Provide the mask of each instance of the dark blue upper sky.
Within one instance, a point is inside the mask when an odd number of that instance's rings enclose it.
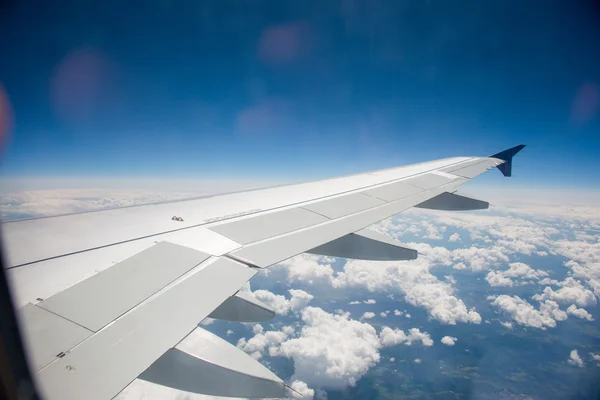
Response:
[[[588,1],[379,1],[373,0],[321,1],[113,1],[95,2],[84,0],[41,2],[30,0],[3,3],[0,13],[0,100],[8,96],[14,128],[3,165],[4,175],[53,176],[76,175],[128,176],[151,175],[315,178],[456,155],[486,155],[523,142],[529,146],[519,157],[519,173],[522,184],[545,185],[553,183],[598,188],[600,77],[600,6]]]

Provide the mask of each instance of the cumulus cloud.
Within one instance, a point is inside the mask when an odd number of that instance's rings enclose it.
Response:
[[[454,346],[457,340],[457,338],[455,337],[445,336],[441,339],[441,343],[448,346]]]
[[[509,269],[504,271],[491,271],[487,274],[486,279],[491,286],[510,286],[529,283],[531,283],[523,280],[528,279],[539,279],[548,275],[547,271],[535,270],[525,263],[519,262],[509,263]]]
[[[470,269],[475,272],[483,271],[490,268],[498,267],[510,261],[509,260],[506,249],[499,246],[493,246],[484,248],[476,247],[464,248],[453,250],[451,254],[452,260],[457,263],[462,263]]]
[[[294,333],[294,329],[291,327],[285,327],[288,329],[283,329],[280,331],[270,331],[264,332],[262,326],[256,324],[253,329],[255,336],[247,340],[244,338],[240,338],[237,343],[237,346],[249,354],[256,359],[262,358],[264,351],[268,349],[270,354],[275,353],[278,345],[280,344]]]
[[[362,320],[367,319],[371,319],[375,317],[375,313],[373,312],[366,312],[359,318]]]
[[[538,282],[539,285],[546,285],[544,286],[551,285],[557,286],[559,285],[559,281],[555,279],[551,279],[547,277],[539,281]]]
[[[504,276],[501,271],[497,272],[498,271],[490,271],[485,278],[488,283],[493,287],[513,286],[513,281],[509,278]]]
[[[448,241],[452,242],[456,242],[461,240],[460,234],[458,232],[454,232],[449,238]]]
[[[421,342],[425,346],[433,346],[433,341],[427,332],[422,332],[417,328],[410,328],[408,335],[403,332],[405,331],[398,329],[393,329],[388,327],[384,327],[379,335],[381,344],[385,347],[397,345],[399,344],[410,345],[415,342]]]
[[[295,370],[292,379],[304,381],[311,387],[318,387],[336,389],[340,389],[348,385],[355,385],[356,381],[366,373],[368,369],[380,361],[379,347],[380,348],[379,338],[374,328],[369,324],[350,319],[350,314],[346,313],[335,315],[315,307],[307,307],[302,312],[302,319],[305,324],[299,337],[290,339],[281,344],[276,354],[293,359]]]
[[[507,321],[505,322],[500,322],[500,324],[508,329],[513,329],[513,324],[511,322]]]
[[[453,265],[453,269],[458,270],[466,270],[467,268],[467,266],[462,262],[460,262]]]
[[[431,222],[425,219],[419,223],[420,231],[424,231],[423,236],[426,239],[431,239],[438,240],[442,239],[442,233],[444,233],[447,228],[444,226],[435,225]]]
[[[509,263],[509,269],[503,273],[505,276],[513,278],[534,279],[539,279],[542,277],[548,276],[548,272],[540,270],[536,270],[532,268],[528,265],[524,263],[520,262]]]
[[[594,320],[591,314],[586,311],[586,310],[582,308],[578,308],[575,304],[572,304],[572,305],[568,307],[566,311],[569,315],[573,315],[579,318],[589,320],[587,321],[592,321]]]
[[[565,267],[569,268],[574,278],[580,279],[588,285],[596,296],[600,297],[600,260],[595,260],[600,257],[595,256],[587,256],[587,263],[579,263],[572,260],[565,263]],[[600,251],[600,247],[594,246],[595,254]]]
[[[304,282],[310,284],[332,284],[334,277],[334,271],[331,265],[333,259],[329,257],[325,257],[307,254],[300,254],[269,268],[272,269],[282,268],[286,270],[288,282]]]
[[[362,303],[359,301],[352,301],[347,304],[351,305],[355,305],[360,304]]]
[[[414,363],[419,364],[423,361],[422,360],[418,358],[416,358],[415,360],[414,358]]]
[[[259,334],[264,332],[264,330],[263,326],[259,324],[255,324],[252,329],[252,330],[254,334]]]
[[[590,353],[590,355],[592,358],[592,360],[598,362],[597,366],[600,367],[600,354]]]
[[[376,300],[372,299],[369,299],[363,302],[366,304],[376,304]]]
[[[596,298],[593,292],[587,289],[577,280],[571,277],[567,277],[563,282],[558,282],[561,288],[555,291],[550,287],[545,287],[543,293],[534,296],[533,299],[538,301],[551,300],[564,304],[575,304],[580,307],[583,307],[596,305]]]
[[[459,322],[481,323],[481,316],[473,309],[468,309],[462,300],[455,296],[453,286],[447,282],[443,282],[430,273],[427,262],[416,260],[409,265],[401,265],[397,263],[387,262],[374,263],[361,260],[351,260],[346,263],[343,271],[338,274],[333,283],[335,288],[364,288],[370,291],[399,291],[404,294],[405,300],[414,306],[426,309],[432,318],[436,319],[445,324],[455,324]]]
[[[306,383],[298,380],[294,380],[290,385],[291,389],[294,389],[291,392],[291,399],[308,400],[313,399],[315,393],[314,389],[309,388]]]
[[[394,315],[397,316],[402,316],[403,314],[404,313],[396,309],[394,311]]]
[[[581,358],[578,352],[579,351],[575,349],[570,352],[568,363],[574,366],[576,366],[580,368],[584,367],[585,363],[584,362]]]
[[[292,311],[297,311],[302,309],[308,305],[308,303],[315,297],[310,294],[302,290],[289,289],[289,291],[291,298],[289,302],[289,306]]]
[[[550,299],[540,303],[540,310],[536,309],[529,303],[518,296],[498,295],[500,296],[491,296],[487,298],[492,300],[492,305],[502,310],[510,315],[514,321],[522,325],[543,329],[556,327],[556,321],[561,321],[567,319],[567,313],[559,309],[558,304]]]
[[[389,311],[383,311],[385,312],[381,312],[380,315],[382,318],[388,317],[387,316],[389,313]]]
[[[481,324],[481,317],[475,309],[469,309],[462,300],[455,295],[453,280],[443,282],[430,272],[430,268],[441,263],[452,263],[451,253],[446,249],[439,247],[432,247],[426,244],[410,243],[409,247],[415,248],[428,256],[409,262],[375,262],[363,260],[349,260],[345,263],[342,271],[338,272],[333,271],[329,260],[324,260],[317,257],[297,256],[276,266],[286,271],[288,281],[295,282],[319,282],[337,289],[365,289],[371,292],[386,292],[390,294],[398,293],[404,296],[405,300],[414,306],[426,309],[431,318],[438,320],[445,324],[455,324],[459,322]],[[463,249],[459,249],[460,254],[455,257],[462,259],[471,257],[473,255]],[[498,259],[494,250],[486,258]]]
[[[263,302],[274,310],[276,314],[284,315],[291,311],[299,311],[308,305],[308,304],[314,297],[310,294],[302,290],[292,289],[288,291],[291,296],[289,300],[282,295],[277,295],[267,290],[257,290],[252,292],[255,297]]]

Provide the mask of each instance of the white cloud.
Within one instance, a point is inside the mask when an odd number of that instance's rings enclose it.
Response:
[[[586,310],[582,308],[577,308],[576,304],[573,304],[567,308],[566,312],[571,315],[573,315],[579,318],[589,320],[587,321],[592,321],[594,320],[591,314],[586,311]]]
[[[376,300],[372,299],[367,299],[369,300],[362,301],[366,304],[376,304]]]
[[[385,312],[381,312],[380,315],[382,318],[388,317],[387,316],[389,313],[389,311],[383,311]]]
[[[462,262],[460,262],[453,265],[453,269],[458,270],[466,270],[467,268],[467,266]]]
[[[294,331],[292,327],[286,327],[280,331],[268,331],[264,332],[262,326],[256,324],[253,329],[255,336],[247,340],[244,338],[240,338],[237,343],[237,346],[257,359],[262,357],[263,353],[268,349],[270,354],[276,352],[277,346],[292,335]]]
[[[404,295],[405,300],[414,306],[426,309],[431,317],[445,324],[455,324],[459,322],[480,323],[482,318],[475,309],[468,309],[464,302],[455,295],[452,281],[443,282],[430,272],[431,263],[451,263],[450,252],[446,249],[439,247],[434,248],[426,244],[408,244],[424,253],[428,256],[409,262],[377,262],[362,260],[347,260],[341,272],[334,272],[330,265],[321,265],[317,257],[295,257],[275,267],[287,271],[287,281],[319,282],[337,289],[361,288],[375,293],[386,292],[390,294],[397,293]],[[464,253],[461,257],[471,256]]]
[[[419,364],[423,361],[422,360],[418,358],[416,358],[415,360],[414,358],[414,363]]]
[[[308,307],[302,311],[302,319],[305,324],[299,337],[287,340],[280,345],[277,354],[293,359],[295,370],[292,379],[304,381],[311,387],[340,389],[348,385],[354,385],[368,370],[380,360],[379,347],[379,338],[374,328],[369,324],[350,319],[349,313],[335,315],[326,312],[320,308]]]
[[[406,312],[405,317],[410,319],[411,318],[411,314],[407,313]]]
[[[536,270],[524,263],[519,262],[509,263],[509,269],[505,271],[491,271],[487,274],[486,279],[490,285],[494,287],[503,286],[512,286],[516,284],[524,284],[529,282],[523,281],[526,279],[539,279],[548,275],[547,271]],[[516,283],[513,279],[518,280]]]
[[[532,268],[528,265],[524,263],[520,262],[514,262],[509,264],[509,269],[504,272],[505,276],[513,278],[534,279],[539,279],[542,277],[548,276],[548,272],[541,270],[536,270]]]
[[[539,285],[546,285],[544,286],[551,285],[558,286],[559,282],[559,281],[547,277],[539,281],[538,282]]]
[[[256,335],[256,334],[260,334],[264,332],[264,328],[259,324],[255,324],[252,329],[253,333]]]
[[[234,331],[232,330],[227,330],[226,335],[228,336],[234,334]]]
[[[598,362],[597,366],[600,367],[600,354],[590,353],[590,356],[593,358],[591,359]]]
[[[545,287],[543,293],[534,296],[533,300],[543,301],[549,299],[565,304],[573,303],[581,307],[596,305],[596,297],[591,291],[587,289],[578,281],[569,276],[562,282],[558,282],[561,288],[555,291],[550,287]]]
[[[352,301],[347,304],[351,305],[355,305],[360,304],[362,303],[359,301]]]
[[[431,317],[445,324],[455,324],[459,322],[467,322],[479,324],[482,317],[473,309],[469,310],[461,299],[455,297],[453,286],[447,282],[443,282],[430,273],[428,262],[420,259],[408,263],[404,263],[400,265],[396,262],[370,262],[359,260],[349,260],[333,282],[335,288],[361,287],[373,292],[384,291],[399,291],[404,294],[405,300],[414,306],[426,309]]]
[[[581,264],[576,262],[572,260],[565,263],[565,266],[571,270],[573,277],[583,280],[594,292],[596,296],[600,297],[600,261],[592,261],[595,259],[590,257],[587,264]]]
[[[513,324],[511,322],[507,321],[505,322],[500,322],[500,324],[508,329],[513,329]]]
[[[298,311],[306,307],[313,298],[313,296],[302,290],[292,289],[288,291],[292,297],[288,300],[282,295],[277,295],[267,290],[257,290],[252,292],[255,297],[263,302],[274,310],[276,314],[284,315],[291,311]]]
[[[584,362],[579,355],[578,351],[575,349],[570,352],[568,363],[574,366],[580,367],[580,368],[584,367],[585,363]]]
[[[367,319],[371,319],[375,317],[375,313],[373,312],[366,312],[359,318],[362,320]]]
[[[308,303],[315,297],[310,294],[302,290],[289,289],[291,297],[289,304],[291,310],[296,311],[300,310],[306,307]]]
[[[420,341],[425,346],[433,346],[433,341],[427,332],[422,332],[417,328],[411,328],[408,335],[405,334],[403,330],[388,328],[390,327],[384,327],[380,334],[380,343],[385,347],[401,344],[410,345],[415,342]]]
[[[539,253],[540,249],[547,249],[555,239],[554,236],[560,232],[549,224],[518,217],[501,215],[493,215],[482,213],[473,214],[467,213],[459,214],[441,213],[435,216],[437,222],[458,228],[467,230],[472,239],[476,239],[486,242],[494,243],[493,248],[504,254],[508,254],[517,252],[530,255]],[[486,268],[485,264],[478,264],[476,268],[482,267]],[[483,260],[495,262],[493,259]]]
[[[501,271],[497,272],[498,271],[490,271],[485,278],[492,287],[502,287],[513,286],[513,282],[511,279],[504,276]]]
[[[454,262],[458,263],[462,263],[473,271],[478,272],[494,267],[498,267],[510,261],[507,255],[506,256],[507,251],[504,247],[496,246],[483,248],[475,247],[456,249],[451,252],[451,257]]]
[[[460,234],[458,232],[454,232],[449,238],[448,241],[452,242],[456,242],[461,240]]]
[[[325,257],[307,254],[300,254],[271,267],[271,271],[280,268],[286,269],[288,282],[305,282],[311,284],[323,283],[328,284],[332,284],[334,275],[334,271],[330,263],[334,261],[329,257]]]
[[[441,339],[441,343],[448,346],[454,346],[457,340],[457,338],[455,337],[445,336]]]
[[[526,301],[517,296],[500,295],[498,296],[491,296],[487,298],[493,300],[491,304],[511,315],[512,319],[516,322],[522,325],[545,329],[548,327],[556,327],[556,321],[561,321],[567,319],[567,315],[565,311],[560,310],[558,304],[550,299],[540,303],[539,311]]]
[[[446,229],[446,227],[443,227],[437,226],[426,220],[422,220],[420,224],[420,228],[425,231],[425,233],[423,237],[426,239],[431,239],[438,240],[442,239],[442,237],[441,233],[443,233]]]
[[[214,323],[216,320],[212,318],[206,317],[201,323],[202,326],[208,326]]]
[[[396,309],[394,311],[394,315],[397,316],[402,316],[403,314],[404,313]]]
[[[388,360],[391,362],[395,362],[396,360],[396,358],[394,357],[392,357]]]
[[[445,275],[444,277],[448,283],[452,285],[456,285],[457,282],[456,282],[455,278],[451,275]]]
[[[314,389],[309,388],[306,383],[298,380],[294,380],[290,385],[293,390],[291,393],[291,399],[295,399],[308,400],[313,399],[315,393]]]

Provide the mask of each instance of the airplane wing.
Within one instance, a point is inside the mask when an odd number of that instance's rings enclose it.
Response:
[[[245,322],[270,320],[275,314],[268,307],[239,289],[261,269],[304,252],[340,257],[374,260],[409,260],[418,257],[415,250],[405,248],[390,238],[364,228],[412,207],[447,210],[487,209],[489,203],[455,193],[458,187],[487,170],[497,167],[506,177],[511,175],[512,157],[525,146],[521,145],[489,157],[456,157],[333,179],[188,200],[4,223],[2,227],[7,257],[6,267],[23,330],[31,366],[41,391],[47,399],[111,399],[137,378],[194,393],[233,397],[283,397],[285,384],[269,370],[234,346],[197,326],[206,317]]]

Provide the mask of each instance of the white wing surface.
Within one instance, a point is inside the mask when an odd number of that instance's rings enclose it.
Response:
[[[197,326],[206,317],[246,322],[269,320],[274,316],[272,310],[252,297],[237,291],[259,270],[304,252],[341,257],[376,260],[404,260],[417,258],[417,252],[364,228],[412,207],[448,210],[486,209],[489,203],[456,194],[457,187],[487,170],[497,167],[510,177],[512,157],[525,146],[521,145],[489,157],[456,157],[333,179],[181,201],[4,223],[3,236],[8,257],[7,273],[12,284],[14,301],[18,307],[31,365],[42,392],[49,399],[111,399],[137,378],[193,393],[234,397],[283,397],[285,384],[262,365],[233,346]]]

